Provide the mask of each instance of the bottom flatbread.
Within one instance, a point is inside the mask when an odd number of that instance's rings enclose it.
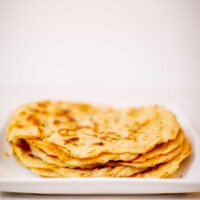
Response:
[[[34,168],[30,169],[34,172],[35,172],[41,176],[43,177],[52,178],[61,178],[62,176],[55,172],[49,169]]]

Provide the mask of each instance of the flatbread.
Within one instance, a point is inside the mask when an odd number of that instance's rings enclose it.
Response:
[[[15,156],[21,164],[43,177],[59,178],[60,177],[150,177],[157,178],[168,177],[179,168],[180,163],[191,153],[191,145],[173,114],[163,106],[155,105],[137,108],[127,108],[119,109],[106,106],[98,106],[82,103],[55,101],[44,101],[22,105],[12,116],[8,125],[7,132],[7,140],[11,145]]]
[[[142,169],[130,167],[121,166],[113,167],[108,167],[96,168],[91,170],[87,169],[75,169],[58,167],[52,164],[47,163],[38,158],[35,157],[31,155],[18,146],[13,145],[13,151],[19,162],[23,164],[26,168],[27,167],[36,172],[40,175],[45,176],[43,175],[48,176],[48,173],[52,172],[52,171],[57,173],[58,174],[63,177],[104,177],[102,176],[109,177],[125,177],[132,176],[135,174],[145,170],[146,169]],[[42,169],[39,172],[38,169]],[[52,176],[52,174],[48,177]]]
[[[51,170],[47,169],[35,168],[31,168],[32,171],[35,172],[42,177],[51,178],[61,178],[63,177],[59,174]]]
[[[144,153],[151,150],[158,144],[165,143],[176,138],[179,129],[179,125],[174,115],[164,107],[160,106],[151,106],[138,108],[120,109],[116,109],[109,107],[96,106],[88,104],[73,103],[65,102],[39,102],[25,105],[18,109],[14,114],[8,126],[7,136],[7,140],[14,143],[17,139],[36,139],[48,144],[52,143],[61,147],[65,154],[82,159],[96,157],[102,153],[109,153],[116,154],[131,153],[133,154]]]
[[[46,162],[54,164],[60,167],[80,168],[84,169],[86,168],[88,169],[93,168],[96,166],[102,165],[107,163],[110,160],[126,160],[126,161],[134,159],[137,155],[125,154],[114,154],[104,153],[99,155],[98,157],[85,159],[69,158],[67,160],[63,161],[58,158],[59,157],[49,155],[45,152],[42,150],[31,145],[30,144],[31,151],[33,155],[45,161]]]
[[[154,149],[139,156],[135,159],[134,160],[135,163],[139,163],[144,162],[147,160],[154,158],[158,156],[167,154],[172,151],[174,150],[183,143],[184,137],[183,130],[180,129],[179,133],[175,139],[176,140],[172,140],[166,143],[160,144],[160,145],[155,147]]]
[[[140,162],[134,162],[134,159],[133,161],[125,162],[120,162],[114,163],[114,165],[123,166],[129,166],[137,168],[146,168],[153,167],[159,164],[168,162],[169,161],[179,155],[182,149],[182,146],[177,147],[175,150],[174,150],[164,155],[160,155],[157,157],[155,157],[151,159],[147,160],[144,162],[138,163]]]
[[[116,161],[131,161],[129,162],[117,162],[117,165],[130,166],[138,167],[139,165],[139,168],[151,167],[154,165],[164,162],[166,162],[171,159],[180,151],[180,148],[177,148],[182,144],[183,140],[183,133],[181,130],[180,132],[175,140],[170,141],[167,143],[162,144],[149,152],[140,156],[136,159],[137,155],[126,153],[128,154],[111,154],[107,153],[101,154],[98,156],[94,158],[83,159],[79,159],[70,157],[66,157],[63,161],[62,158],[62,154],[60,157],[58,149],[52,145],[54,149],[56,150],[52,151],[52,148],[49,148],[49,150],[51,155],[48,155],[48,149],[45,153],[45,145],[41,145],[41,143],[36,143],[36,145],[34,141],[29,142],[30,147],[32,151],[32,154],[40,158],[46,162],[54,164],[60,167],[81,168],[88,168],[86,169],[93,168],[99,165],[106,164],[109,160]],[[144,161],[146,166],[144,167],[143,167],[143,166]],[[52,152],[57,152],[56,153],[52,155]],[[116,165],[116,163],[112,163],[112,165]],[[172,151],[176,149],[176,151],[172,152]],[[146,160],[149,162],[145,162]],[[61,157],[61,159],[58,158]]]
[[[179,167],[181,162],[188,157],[191,152],[191,145],[188,139],[186,138],[184,143],[182,146],[182,150],[180,154],[176,157],[170,161],[164,164],[156,166],[157,167],[148,170],[143,173],[139,173],[133,177],[142,178],[164,178],[168,177],[176,171]]]
[[[91,170],[86,170],[82,169],[82,170],[77,169],[63,168],[54,168],[53,170],[64,177],[68,178],[71,177],[130,177],[137,173],[144,171],[144,169],[135,168],[131,167],[122,166],[108,167],[107,166],[99,169],[98,168]]]

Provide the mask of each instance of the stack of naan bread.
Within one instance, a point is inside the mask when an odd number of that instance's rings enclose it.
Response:
[[[137,108],[120,109],[103,106],[97,106],[89,104],[57,101],[43,101],[27,104],[20,107],[13,115],[9,123],[7,131],[7,139],[12,147],[14,154],[20,163],[31,170],[44,177],[153,177],[157,178],[168,177],[179,168],[180,164],[191,152],[191,145],[172,112],[161,106],[156,105]]]

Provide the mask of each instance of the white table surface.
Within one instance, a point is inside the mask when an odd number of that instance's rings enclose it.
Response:
[[[0,100],[4,101],[7,97],[16,96],[30,93],[30,88],[35,87],[42,88],[45,95],[45,88],[58,87],[73,87],[75,91],[77,87],[88,87],[96,90],[99,88],[103,89],[113,88],[113,94],[118,98],[116,87],[124,87],[124,102],[129,92],[135,93],[135,102],[146,103],[164,103],[175,104],[184,110],[196,130],[200,133],[200,58],[200,1],[196,0],[143,0],[139,1],[133,0],[118,1],[110,0],[106,1],[78,0],[36,0],[32,1],[22,0],[0,0]],[[0,199],[76,199],[200,199],[200,194],[133,196],[108,196],[104,197],[98,196],[78,196],[74,197],[64,196],[28,195],[1,193]],[[97,98],[101,98],[101,94]]]

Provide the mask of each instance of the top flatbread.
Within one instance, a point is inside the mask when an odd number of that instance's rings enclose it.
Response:
[[[134,153],[132,154],[144,153],[151,150],[158,144],[165,143],[176,138],[179,130],[179,125],[174,115],[164,107],[160,106],[151,106],[139,108],[120,109],[116,109],[108,107],[95,106],[86,104],[63,102],[53,102],[48,101],[44,102],[40,102],[24,105],[15,112],[10,121],[7,132],[7,140],[14,143],[19,139],[33,139],[41,141],[48,144],[49,143],[55,144],[64,150],[66,154],[71,157],[84,158],[91,158],[97,156],[102,153]]]

